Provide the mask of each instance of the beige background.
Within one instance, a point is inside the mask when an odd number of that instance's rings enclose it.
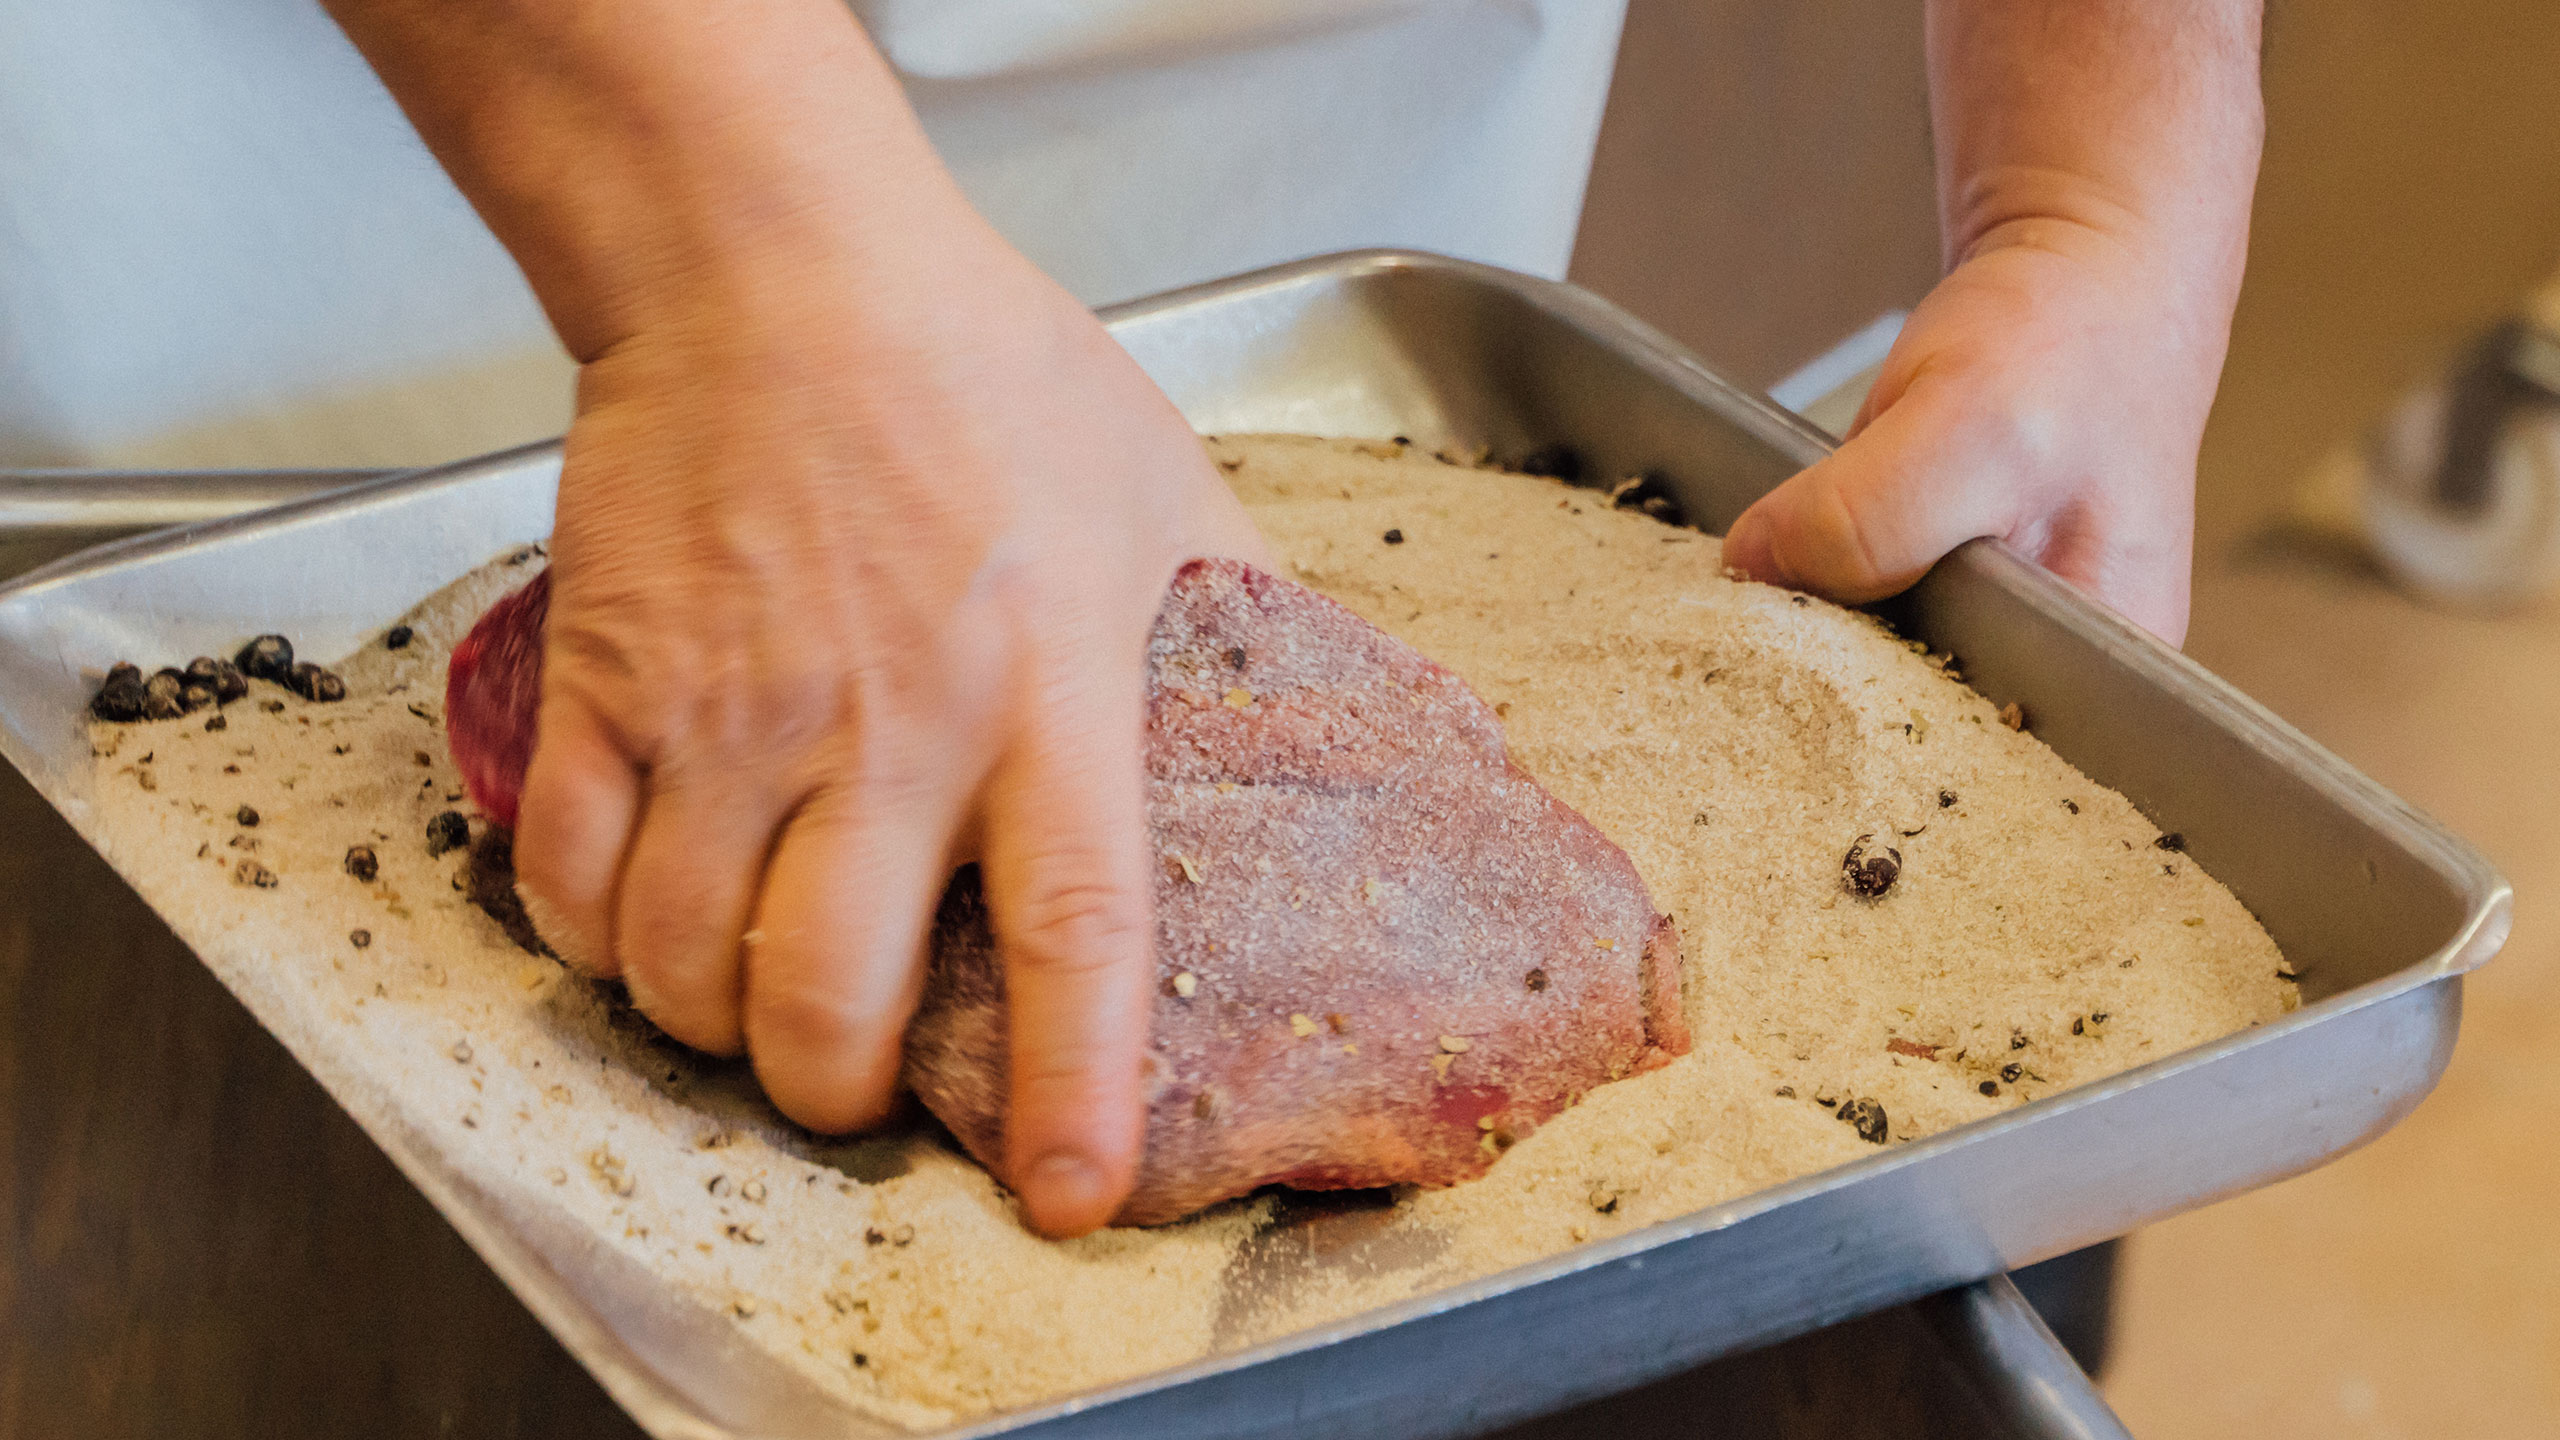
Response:
[[[2371,1147],[2312,1175],[2157,1226],[2131,1244],[2112,1400],[2143,1440],[2213,1437],[2540,1437],[2560,1434],[2560,1121],[2560,640],[2560,604],[2498,619],[2437,613],[2394,594],[2340,550],[2271,533],[2307,466],[2365,426],[2391,395],[2560,260],[2560,7],[2520,0],[2331,0],[2275,7],[2265,67],[2270,129],[2252,257],[2229,370],[2203,455],[2198,600],[2190,652],[2489,851],[2520,891],[2514,942],[2470,987],[2464,1037],[2444,1085],[2412,1119]],[[1878,0],[1820,7],[1635,0],[1575,275],[1657,322],[1739,377],[1768,383],[1875,314],[1915,299],[1935,268],[1915,6]]]

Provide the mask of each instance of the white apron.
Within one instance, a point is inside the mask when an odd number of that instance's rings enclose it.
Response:
[[[0,0],[0,465],[173,467],[426,464],[558,433],[569,415],[570,370],[512,263],[436,166],[360,58],[311,0]],[[934,140],[974,201],[1032,259],[1089,303],[1104,303],[1305,255],[1364,245],[1411,245],[1560,277],[1567,263],[1625,0],[858,0],[855,7],[903,78]]]

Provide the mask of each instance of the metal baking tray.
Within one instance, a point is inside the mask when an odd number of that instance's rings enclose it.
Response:
[[[2460,1016],[2460,976],[2496,952],[2509,928],[2509,889],[2474,851],[2208,673],[1996,543],[1971,543],[1886,611],[1906,633],[1955,654],[1985,695],[2025,705],[2035,733],[2094,779],[2124,792],[2253,910],[2303,975],[2303,1008],[2280,1020],[1851,1164],[1462,1285],[1121,1384],[949,1429],[943,1435],[1275,1437],[1464,1435],[2043,1259],[2308,1168],[2379,1135],[2424,1097],[2448,1060]],[[1708,531],[1830,446],[1821,432],[1713,375],[1657,333],[1575,288],[1433,256],[1364,251],[1294,264],[1115,308],[1111,328],[1200,429],[1388,437],[1575,464],[1596,481],[1649,473]],[[340,654],[456,573],[548,530],[559,454],[543,445],[105,546],[0,587],[0,749],[94,844],[81,702],[113,656],[211,651],[263,629],[291,630],[309,654]],[[540,1214],[510,1213],[448,1172],[391,1097],[323,1075],[324,1083],[536,1314],[646,1428],[662,1438],[898,1434],[840,1409],[746,1345],[709,1308],[673,1301],[639,1264]],[[1326,1219],[1296,1215],[1260,1251],[1260,1276],[1358,1248],[1326,1244]]]

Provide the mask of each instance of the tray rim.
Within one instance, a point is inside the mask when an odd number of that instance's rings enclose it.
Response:
[[[2476,849],[2187,657],[2100,606],[1996,540],[1964,546],[1953,563],[1989,566],[2007,590],[2098,640],[2112,659],[2186,692],[2218,725],[2363,816],[2454,887],[2465,903],[2463,918],[2443,945],[2405,966],[2271,1021],[1996,1115],[1696,1211],[1453,1286],[1107,1386],[921,1433],[956,1440],[1003,1433],[1327,1346],[1643,1254],[2071,1113],[2461,975],[2495,955],[2511,926],[2512,888]],[[1174,315],[1186,308],[1309,284],[1344,285],[1398,273],[1439,275],[1509,294],[1678,386],[1752,418],[1766,438],[1806,460],[1833,448],[1830,437],[1773,403],[1725,381],[1663,335],[1600,297],[1566,284],[1418,251],[1362,250],[1302,260],[1129,302],[1100,312],[1115,329]],[[0,608],[59,585],[241,535],[279,529],[403,494],[491,479],[522,467],[556,465],[561,442],[546,441],[420,470],[388,473],[260,510],[177,526],[106,543],[0,583]],[[627,1390],[664,1396],[663,1384],[582,1301],[547,1295],[538,1303],[513,1279],[530,1268],[552,1268],[527,1246],[488,1232],[495,1220],[430,1175],[402,1141],[377,1133],[375,1138],[536,1314],[622,1400]],[[9,732],[0,726],[0,753],[27,769]],[[666,1427],[659,1434],[749,1433]]]

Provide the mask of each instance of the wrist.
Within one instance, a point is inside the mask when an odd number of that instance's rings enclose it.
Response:
[[[515,257],[572,355],[588,361],[637,334],[690,324],[706,314],[752,317],[846,295],[893,307],[931,289],[914,274],[971,252],[985,229],[940,164],[889,69],[839,0],[763,0],[713,7],[680,0],[441,0],[434,11],[391,0],[328,0],[473,203]]]
[[[895,334],[927,321],[953,270],[1002,247],[948,177],[908,118],[793,113],[788,110],[732,116],[674,137],[598,147],[607,158],[589,177],[557,188],[520,224],[501,230],[571,354],[588,361],[638,336],[730,326],[746,333],[834,325]]]
[[[1949,224],[1951,268],[1990,263],[2002,266],[2031,255],[2060,267],[2066,284],[2115,344],[2195,374],[2208,401],[2224,359],[2245,261],[2248,225],[2245,203],[2226,219],[2165,223],[2155,215],[2116,201],[2094,184],[2049,174],[1999,187],[1982,186],[1962,228]]]
[[[1953,190],[1946,200],[1946,248],[1950,267],[1989,253],[2018,246],[2045,249],[2080,262],[2134,277],[2160,289],[2162,301],[2197,301],[2228,310],[2236,299],[2248,234],[2248,194],[2244,185],[2230,203],[2214,203],[2211,195],[2171,204],[2122,195],[2097,179],[2050,167],[2011,166],[1975,175]]]

